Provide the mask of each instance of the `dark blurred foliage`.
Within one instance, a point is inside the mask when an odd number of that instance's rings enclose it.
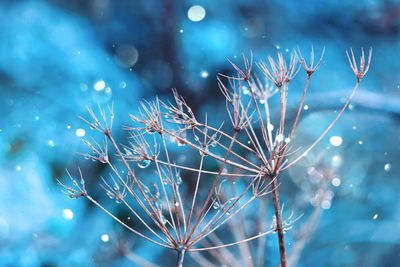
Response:
[[[65,167],[75,173],[79,165],[82,169],[91,191],[99,200],[107,198],[97,183],[99,175],[108,173],[102,165],[84,159],[75,152],[87,152],[78,135],[91,135],[91,130],[77,116],[87,116],[85,108],[114,103],[116,117],[115,134],[122,143],[127,136],[121,127],[130,123],[128,114],[137,112],[138,103],[141,98],[169,98],[172,86],[178,89],[201,119],[206,111],[216,124],[227,119],[223,97],[218,90],[215,77],[218,73],[234,73],[227,59],[240,63],[241,54],[249,55],[252,50],[256,61],[280,51],[286,55],[298,46],[307,54],[313,44],[318,54],[326,46],[325,64],[313,77],[306,101],[309,109],[304,112],[295,141],[300,146],[307,146],[324,130],[349,93],[355,81],[345,56],[345,50],[351,47],[358,53],[360,47],[373,47],[374,53],[371,68],[350,107],[321,144],[307,157],[281,177],[282,200],[287,210],[304,215],[287,236],[288,242],[294,245],[299,237],[296,229],[306,222],[313,210],[322,205],[320,222],[315,224],[298,262],[298,266],[395,266],[400,260],[400,207],[399,196],[400,130],[399,125],[400,103],[400,2],[395,0],[343,1],[334,0],[284,1],[236,0],[205,1],[75,0],[21,1],[1,0],[0,8],[0,266],[131,266],[143,264],[134,259],[138,255],[148,261],[162,265],[174,265],[175,255],[126,232],[109,217],[83,199],[71,200],[62,194],[55,179],[66,179]],[[265,266],[276,266],[279,254],[276,238],[268,235]],[[289,110],[294,111],[297,98],[301,96],[305,75],[300,73],[289,94]],[[326,201],[317,202],[322,170],[326,170],[333,175],[325,185]],[[206,12],[203,20],[196,22],[188,19],[188,10],[194,5],[201,5]],[[123,217],[129,216],[112,203],[105,204]],[[329,143],[332,136],[339,136],[343,142],[336,147]],[[249,225],[259,217],[248,216]],[[187,264],[195,264],[193,258],[187,258]],[[212,260],[212,255],[204,254]]]

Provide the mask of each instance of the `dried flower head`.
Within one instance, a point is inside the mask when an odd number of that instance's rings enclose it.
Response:
[[[278,52],[278,58],[277,63],[273,58],[269,56],[268,59],[270,66],[268,67],[266,63],[262,61],[258,63],[259,68],[268,79],[280,89],[284,83],[289,83],[296,75],[300,69],[297,65],[297,58],[294,54],[290,56],[289,66],[284,59],[282,53]]]
[[[310,76],[324,64],[322,61],[324,54],[325,50],[325,46],[323,49],[320,57],[317,63],[314,66],[314,50],[312,46],[310,56],[310,60],[309,64],[307,64],[305,59],[302,57],[301,52],[299,46],[296,53],[296,50],[294,51],[296,55],[296,56],[299,60],[301,65],[309,76]]]
[[[351,68],[359,81],[363,78],[368,71],[369,69],[372,57],[372,49],[371,47],[369,51],[368,62],[365,61],[364,51],[363,47],[361,50],[362,52],[360,59],[360,64],[359,69],[358,69],[354,54],[352,49],[350,49],[351,58],[347,50],[346,52]]]

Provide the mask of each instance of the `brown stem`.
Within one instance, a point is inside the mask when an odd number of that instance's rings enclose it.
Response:
[[[280,254],[281,263],[281,267],[285,267],[287,266],[286,259],[284,236],[282,225],[282,217],[281,213],[279,195],[277,177],[270,177],[273,179],[272,188],[273,199],[275,212],[276,222],[276,229],[278,233],[279,244]]]
[[[206,210],[207,206],[210,201],[216,187],[220,178],[231,151],[232,151],[232,147],[237,136],[239,132],[235,131],[233,138],[228,149],[225,157],[223,161],[218,174],[214,182],[206,200],[193,228],[186,241],[186,245],[189,242],[197,227],[200,222],[201,218]],[[202,151],[204,150],[199,150]]]

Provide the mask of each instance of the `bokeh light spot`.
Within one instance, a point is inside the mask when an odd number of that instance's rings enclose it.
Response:
[[[330,138],[330,142],[333,146],[337,146],[336,147],[341,145],[342,143],[342,137],[338,136],[333,136]]]
[[[129,68],[134,66],[138,60],[139,54],[137,48],[132,45],[122,45],[116,49],[115,56],[118,63],[123,67]]]
[[[105,82],[102,80],[98,80],[100,81],[95,82],[94,87],[93,85],[94,90],[99,91],[103,90],[105,87]]]
[[[107,242],[109,241],[109,235],[105,234],[104,233],[101,237],[101,240],[106,243]]]
[[[76,132],[76,136],[81,137],[85,136],[85,132],[86,133],[84,129],[77,129]]]
[[[198,5],[194,5],[196,6],[192,6],[188,11],[187,15],[190,20],[196,22],[203,20],[206,14],[206,12],[205,10],[202,6]]]
[[[340,186],[341,182],[341,180],[339,178],[335,177],[334,179],[333,177],[331,184],[332,182],[332,185],[336,187]]]
[[[63,218],[67,220],[72,220],[74,215],[72,211],[69,209],[64,209],[62,213]]]

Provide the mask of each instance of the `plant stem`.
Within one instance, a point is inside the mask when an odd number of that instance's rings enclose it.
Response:
[[[281,213],[279,195],[277,177],[270,177],[273,179],[272,188],[273,199],[275,212],[276,222],[276,227],[278,234],[279,243],[280,255],[281,263],[281,267],[285,267],[287,266],[286,259],[284,236],[282,225],[282,217]]]
[[[183,249],[179,250],[178,251],[177,266],[178,267],[182,267],[183,265],[184,258],[185,252],[185,250]]]

